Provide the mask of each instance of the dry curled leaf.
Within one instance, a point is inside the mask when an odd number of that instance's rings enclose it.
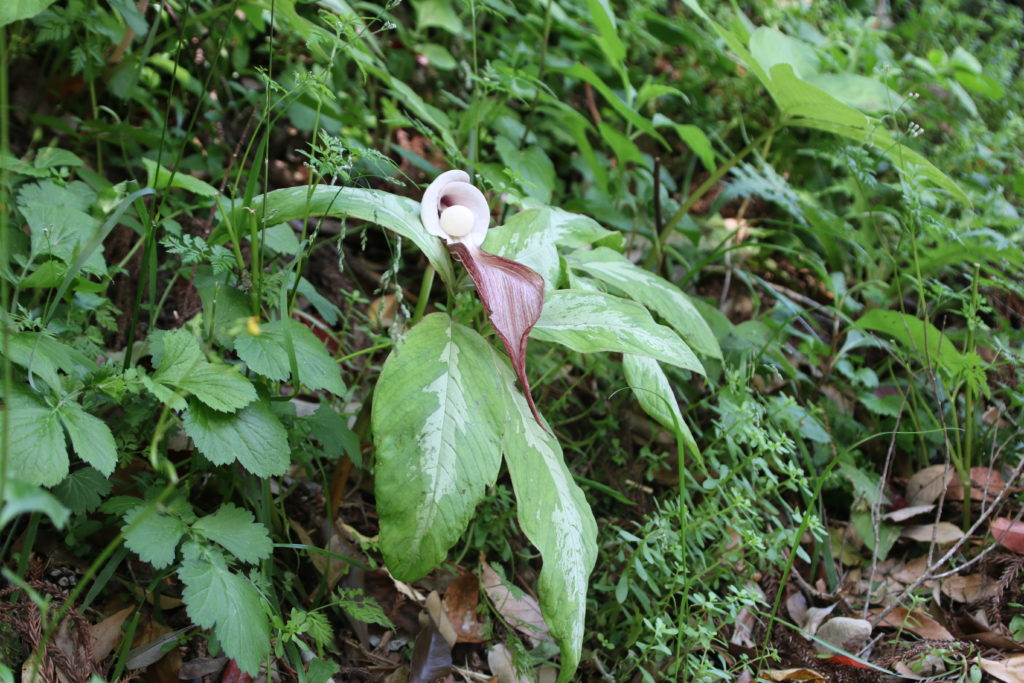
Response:
[[[921,542],[943,544],[953,543],[963,538],[964,534],[960,528],[950,522],[940,522],[932,524],[914,525],[903,528],[900,536]]]
[[[1006,683],[1024,683],[1024,655],[1014,655],[1001,661],[997,661],[984,658],[980,659],[980,666],[987,673],[997,679]]]
[[[446,614],[457,635],[457,642],[483,642],[482,626],[477,613],[480,586],[478,578],[474,575],[468,573],[460,576],[448,586],[444,594],[443,603]]]
[[[997,581],[981,573],[968,575],[956,575],[942,580],[940,586],[942,593],[956,602],[972,603],[993,597],[999,592],[999,586]]]
[[[953,635],[941,624],[920,610],[909,610],[903,607],[897,607],[879,622],[879,626],[906,630],[925,639],[936,640],[954,640]],[[878,613],[882,610],[873,610],[873,615]]]
[[[814,651],[821,655],[835,655],[838,651],[850,653],[857,652],[870,638],[872,627],[867,620],[848,617],[835,617],[822,624],[816,634],[817,639],[813,643]]]
[[[970,481],[971,485],[970,498],[974,500],[994,500],[1005,488],[1006,484],[1001,474],[997,471],[987,467],[979,466],[970,469]],[[947,497],[951,500],[964,500],[963,484],[959,477],[953,477],[948,486]]]
[[[913,475],[907,483],[906,492],[907,503],[911,506],[934,504],[955,478],[955,472],[951,466],[943,464],[931,466],[919,471]]]
[[[121,639],[122,635],[121,628],[126,618],[134,612],[135,607],[127,607],[115,613],[89,628],[89,634],[91,659],[93,663],[99,663],[106,659]]]
[[[757,680],[764,681],[780,682],[787,681],[807,681],[815,683],[827,683],[828,679],[821,674],[813,670],[804,668],[794,668],[782,670],[770,670],[761,672]]]

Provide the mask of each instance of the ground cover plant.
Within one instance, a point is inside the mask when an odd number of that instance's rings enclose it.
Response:
[[[30,680],[627,680],[1024,680],[1022,363],[1024,146],[1023,11],[1009,3],[750,3],[452,0],[370,2],[270,0],[22,0],[0,6],[0,491],[0,678]]]

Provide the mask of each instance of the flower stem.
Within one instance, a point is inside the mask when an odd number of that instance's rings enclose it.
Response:
[[[412,319],[413,326],[422,319],[428,302],[435,274],[434,266],[428,265],[423,275],[417,300]]]

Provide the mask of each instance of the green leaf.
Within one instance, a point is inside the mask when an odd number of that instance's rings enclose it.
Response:
[[[53,493],[61,503],[77,515],[88,513],[100,506],[103,498],[110,493],[112,485],[109,479],[92,467],[85,467],[72,473],[53,489]]]
[[[300,383],[310,389],[326,389],[339,396],[345,394],[345,387],[341,378],[339,366],[321,342],[309,328],[296,321],[290,319],[274,321],[262,325],[260,335],[243,334],[236,339],[235,346],[240,358],[252,369],[271,379],[284,380],[290,376],[290,366],[285,333],[290,334],[297,362]]]
[[[415,10],[417,31],[422,31],[427,28],[432,27],[441,28],[456,36],[460,35],[464,29],[462,23],[452,6],[451,0],[419,0],[413,3]]]
[[[597,525],[585,497],[566,466],[558,441],[535,421],[525,400],[515,386],[510,369],[492,352],[492,367],[498,367],[502,381],[502,388],[509,406],[509,417],[502,447],[517,499],[517,517],[523,532],[540,552],[543,562],[538,589],[542,612],[552,635],[559,641],[562,667],[558,681],[569,681],[579,664],[583,637],[588,579],[597,557]]]
[[[690,349],[674,331],[655,322],[645,307],[634,302],[599,292],[586,292],[579,290],[558,290],[549,294],[540,318],[531,332],[532,338],[561,344],[580,353],[603,352],[619,352],[640,354],[699,373],[704,374],[703,366]]]
[[[595,26],[599,30],[596,39],[598,44],[608,61],[609,65],[620,71],[624,69],[623,63],[626,57],[626,49],[618,35],[615,15],[607,0],[587,0],[587,5]]]
[[[88,373],[95,370],[96,366],[88,357],[71,347],[46,335],[33,332],[16,332],[8,338],[8,356],[13,363],[25,368],[41,378],[53,389],[59,391],[63,390],[58,371],[62,370],[71,376],[82,378]]]
[[[237,226],[247,226],[251,211],[255,211],[258,225],[271,226],[297,219],[321,216],[346,216],[378,224],[413,242],[425,255],[445,282],[453,285],[455,281],[451,260],[441,241],[427,232],[420,222],[420,207],[418,201],[377,190],[318,185],[311,187],[304,186],[282,189],[254,197],[247,205],[237,202],[230,206],[221,223],[208,240],[209,244],[222,244],[230,238],[226,223],[230,222]]]
[[[191,526],[193,531],[220,545],[242,562],[253,564],[270,556],[273,548],[266,527],[254,521],[254,516],[250,511],[239,508],[230,503],[223,503],[214,514],[201,518]]]
[[[202,628],[213,629],[226,655],[236,660],[238,667],[254,677],[257,673],[261,663],[270,653],[270,627],[260,594],[250,580],[229,570],[222,554],[210,548],[202,548],[190,542],[183,549],[184,561],[177,574],[185,585],[182,597],[191,620]]]
[[[376,624],[387,629],[395,629],[394,625],[384,612],[377,601],[367,595],[359,588],[349,589],[343,588],[338,590],[336,604],[355,620],[370,624]]]
[[[162,352],[153,355],[159,366],[157,371],[152,377],[153,381],[188,392],[208,406],[218,411],[229,412],[247,405],[256,399],[255,387],[232,366],[211,363],[205,360],[197,340],[188,330],[178,329],[161,334]]]
[[[33,256],[50,255],[68,264],[72,263],[86,244],[88,244],[100,229],[99,221],[83,211],[56,204],[34,204],[19,207],[30,228],[31,249]],[[106,274],[106,267],[100,251],[94,251],[82,267],[88,272],[101,275]]]
[[[951,377],[955,377],[971,365],[948,338],[944,336],[940,330],[930,323],[902,312],[880,309],[873,309],[861,317],[856,323],[857,327],[878,332],[897,342],[911,353],[925,367],[936,364]]]
[[[520,150],[517,145],[502,135],[496,142],[495,147],[504,165],[515,174],[524,193],[541,204],[550,203],[556,177],[554,164],[541,146],[532,145]]]
[[[557,245],[580,248],[617,234],[603,228],[591,218],[550,207],[527,209],[514,215],[502,226],[488,230],[483,248],[489,252],[518,262],[538,272],[544,278],[547,291],[552,291],[558,286],[560,265]]]
[[[682,415],[668,379],[656,360],[648,357],[631,354],[624,354],[623,359],[625,377],[640,405],[646,413],[673,433],[678,433],[692,451],[698,447]]]
[[[362,462],[359,438],[348,426],[344,417],[340,415],[326,403],[322,403],[312,415],[301,418],[301,421],[308,424],[313,437],[320,443],[326,456],[330,458],[337,458],[344,454],[350,458],[356,467],[360,467]]]
[[[113,435],[105,422],[86,412],[78,402],[69,401],[59,404],[58,413],[63,424],[70,436],[73,448],[80,458],[88,463],[105,476],[111,476],[117,464],[117,451]]]
[[[0,26],[5,26],[15,21],[32,18],[43,11],[55,1],[53,0],[5,0],[0,5]]]
[[[560,67],[551,69],[590,84],[594,89],[598,91],[618,114],[629,123],[633,124],[636,128],[652,137],[668,149],[669,145],[656,129],[652,122],[633,110],[588,66],[582,63],[578,63],[568,67]]]
[[[20,389],[14,389],[5,399],[4,409],[8,414],[8,429],[6,435],[0,429],[0,445],[6,437],[8,453],[8,474],[27,483],[49,487],[58,484],[68,474],[69,462],[64,435],[57,412],[36,395]]]
[[[254,402],[232,414],[227,414],[213,410],[195,401],[191,401],[183,421],[184,428],[202,454],[214,464],[222,465],[237,461],[250,472],[260,477],[281,475],[286,471],[290,461],[290,451],[286,431],[269,407],[268,402],[263,400]]]
[[[141,161],[147,173],[147,185],[153,189],[178,188],[183,189],[204,197],[216,197],[218,193],[217,189],[211,185],[182,171],[172,172],[168,169],[159,165],[154,161],[143,157]]]
[[[372,421],[377,454],[375,483],[380,525],[380,545],[389,569],[399,580],[413,581],[437,566],[464,530],[476,506],[496,478],[500,464],[500,435],[505,409],[502,390],[494,371],[495,358],[488,343],[476,332],[453,322],[447,315],[438,313],[423,318],[393,350],[382,370],[373,398]]]
[[[5,482],[2,499],[3,503],[0,509],[0,529],[4,528],[12,519],[22,514],[37,512],[47,515],[55,527],[59,529],[63,528],[67,521],[70,513],[53,495],[43,489],[24,481],[8,476]]]
[[[174,561],[176,548],[187,528],[183,521],[175,516],[165,514],[157,510],[153,504],[146,503],[129,510],[124,516],[124,524],[122,528],[124,533],[125,545],[143,560],[152,564],[154,568],[159,569],[166,567]]]
[[[702,354],[718,359],[722,359],[722,352],[714,335],[707,323],[686,295],[676,286],[664,279],[634,264],[624,256],[608,248],[600,247],[591,251],[583,250],[576,251],[569,257],[571,265],[606,283],[621,289],[632,298],[660,315],[675,329],[691,348]]]

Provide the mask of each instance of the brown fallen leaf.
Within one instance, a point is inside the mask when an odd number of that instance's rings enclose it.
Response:
[[[980,666],[985,672],[1001,681],[1008,683],[1024,683],[1024,655],[1015,655],[1000,661],[991,660],[982,658],[980,661]]]
[[[955,473],[952,467],[948,465],[935,465],[923,469],[914,474],[907,483],[906,492],[907,503],[911,506],[934,504],[955,477]]]
[[[937,522],[939,523],[906,526],[901,533],[901,537],[927,543],[947,544],[956,542],[964,537],[963,531],[957,526],[948,522]]]
[[[454,628],[457,635],[457,642],[468,642],[479,643],[485,640],[482,633],[482,626],[477,613],[479,598],[480,582],[474,574],[467,573],[460,576],[448,586],[444,594],[443,605],[449,619]]]
[[[427,597],[424,605],[430,617],[433,621],[438,631],[447,643],[450,648],[454,646],[457,641],[457,634],[455,628],[450,620],[443,607],[440,595],[437,591],[432,591]]]
[[[834,655],[841,652],[854,653],[861,649],[871,637],[872,625],[867,620],[848,617],[835,617],[823,623],[816,633],[816,639],[811,645],[818,655]]]
[[[481,561],[481,581],[485,591],[499,613],[511,626],[525,635],[535,645],[545,640],[553,641],[536,599],[505,583],[486,561]]]
[[[999,586],[997,581],[981,573],[968,575],[957,575],[941,580],[940,585],[941,592],[956,602],[971,603],[990,598],[998,594]]]
[[[98,664],[108,657],[122,637],[121,628],[126,618],[134,612],[135,607],[128,607],[116,612],[100,622],[90,627],[89,632],[91,661]]]
[[[1009,550],[1017,553],[1024,554],[1024,522],[1018,521],[1014,521],[1004,517],[1000,517],[995,519],[991,522],[990,529],[993,536],[998,543]]]
[[[971,500],[994,500],[1005,488],[1006,484],[1001,474],[997,470],[980,466],[971,468],[970,473],[971,490],[970,495]],[[953,477],[948,485],[947,496],[950,500],[964,500],[963,485],[959,477]]]
[[[907,585],[911,584],[918,580],[928,569],[928,560],[927,556],[922,556],[913,559],[894,569],[890,574],[893,579]]]
[[[828,683],[828,679],[821,674],[813,670],[804,668],[794,668],[782,670],[770,670],[761,672],[756,680],[777,682],[786,681],[807,681],[823,683]]]
[[[938,640],[954,640],[953,635],[941,624],[920,610],[909,610],[903,607],[897,607],[879,622],[878,626],[904,629],[925,639]],[[876,609],[871,612],[877,614],[883,610]]]

